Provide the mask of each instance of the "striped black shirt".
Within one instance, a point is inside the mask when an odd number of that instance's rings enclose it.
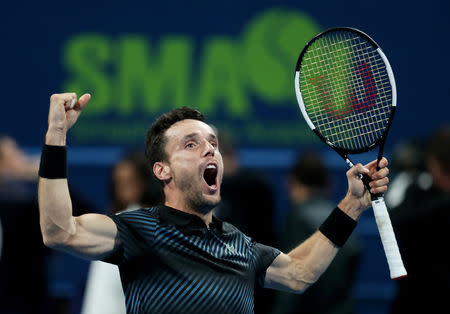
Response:
[[[254,283],[262,284],[267,269],[280,252],[276,249],[257,243],[230,224],[214,218],[208,229],[199,217],[165,206],[152,207],[111,216],[118,228],[118,235],[122,243],[120,249],[106,261],[119,265],[122,283],[126,300],[127,313],[254,313]]]

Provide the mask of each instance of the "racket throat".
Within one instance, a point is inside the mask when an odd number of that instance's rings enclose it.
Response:
[[[349,168],[352,168],[354,165],[351,160],[347,157],[343,157],[346,163],[348,164]]]

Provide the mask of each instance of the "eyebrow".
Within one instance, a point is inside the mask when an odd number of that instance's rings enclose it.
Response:
[[[199,135],[196,133],[192,133],[190,134],[189,134],[183,137],[182,139],[183,143],[184,141],[196,138]]]
[[[197,136],[198,138],[198,133],[191,133],[187,135],[182,138],[182,141],[184,141],[196,138]],[[209,137],[210,139],[217,140],[217,136],[215,134],[211,133],[209,133]]]

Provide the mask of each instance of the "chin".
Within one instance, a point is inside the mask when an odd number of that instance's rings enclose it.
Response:
[[[210,197],[212,196],[203,197],[202,200],[192,201],[191,208],[193,208],[198,212],[202,214],[206,214],[213,210],[220,202],[221,200],[220,195],[218,196]]]

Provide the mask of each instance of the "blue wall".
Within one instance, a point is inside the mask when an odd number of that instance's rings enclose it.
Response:
[[[413,2],[385,1],[370,2],[352,1],[339,2],[327,1],[319,3],[301,1],[166,1],[152,2],[142,1],[110,2],[80,0],[72,4],[56,1],[20,3],[8,2],[1,5],[0,22],[3,31],[0,51],[2,104],[3,112],[0,116],[0,133],[12,134],[24,145],[39,145],[45,132],[48,98],[51,93],[69,90],[92,93],[93,98],[78,126],[71,131],[71,145],[116,145],[141,144],[146,127],[158,114],[178,105],[195,105],[205,112],[212,123],[234,132],[241,147],[278,147],[301,148],[307,145],[317,145],[318,141],[309,134],[297,108],[292,79],[296,59],[305,42],[318,31],[335,26],[352,26],[367,32],[379,43],[391,62],[398,86],[398,110],[388,143],[389,147],[448,120],[449,87],[448,82],[450,44],[445,32],[449,29],[449,3],[440,1]]]

